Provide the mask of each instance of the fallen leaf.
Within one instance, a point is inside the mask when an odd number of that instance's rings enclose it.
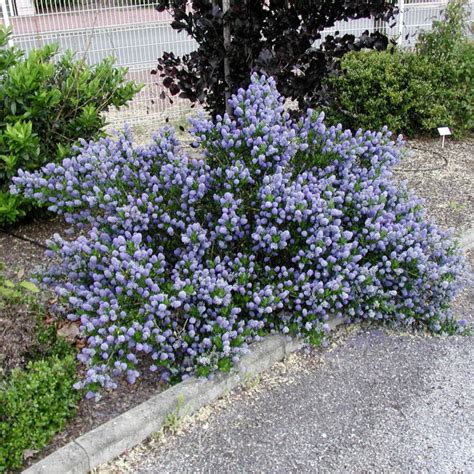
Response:
[[[78,325],[74,323],[68,323],[60,328],[57,332],[58,335],[65,338],[70,340],[74,340],[79,334],[80,333]]]
[[[37,293],[39,292],[39,288],[33,283],[29,281],[24,281],[20,283],[20,285],[21,287],[33,293]]]
[[[23,451],[22,454],[23,459],[26,460],[34,456],[38,451],[30,449],[27,449]]]
[[[75,344],[75,345],[78,350],[82,349],[86,346],[86,342],[85,339],[78,339]]]

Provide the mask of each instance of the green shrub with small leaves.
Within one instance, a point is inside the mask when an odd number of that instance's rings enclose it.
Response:
[[[62,429],[65,423],[74,413],[80,394],[73,387],[76,375],[76,363],[73,354],[62,358],[55,356],[46,359],[29,362],[26,370],[14,369],[8,381],[0,385],[0,471],[21,468],[24,454],[26,450],[37,451],[46,445],[55,433]]]
[[[362,128],[380,130],[385,124],[392,131],[413,135],[422,130],[429,130],[444,122],[450,111],[440,96],[440,89],[432,84],[437,81],[433,76],[441,73],[428,61],[414,53],[397,51],[386,52],[368,52],[350,53],[344,56],[341,62],[341,72],[331,80],[335,89],[332,107],[328,114],[330,121],[340,122],[345,126],[352,129]]]
[[[102,113],[112,106],[119,107],[127,103],[142,87],[124,79],[128,69],[114,67],[114,61],[111,57],[93,66],[88,66],[84,60],[76,58],[71,51],[59,56],[57,45],[48,45],[26,55],[15,48],[7,45],[10,31],[0,25],[0,225],[13,223],[27,212],[32,205],[19,197],[10,195],[8,189],[12,178],[20,168],[31,171],[39,168],[48,162],[61,160],[71,152],[71,147],[81,138],[90,139],[99,137],[106,122]]]
[[[45,309],[40,297],[38,287],[33,283],[25,279],[15,280],[6,278],[4,265],[0,261],[0,311],[3,318],[14,318],[21,311],[34,321],[33,338],[25,334],[23,345],[17,349],[24,352],[24,363],[16,364],[12,371],[2,363],[4,354],[0,346],[0,472],[21,468],[25,457],[38,451],[46,445],[55,433],[62,429],[67,420],[74,415],[81,393],[73,387],[77,379],[75,349],[63,338],[59,336],[55,323],[45,324]],[[21,317],[15,322],[20,325],[20,330],[24,330]]]
[[[454,0],[449,3],[442,20],[434,22],[432,30],[421,34],[415,51],[397,50],[393,48],[383,52],[371,51],[352,52],[342,57],[338,73],[329,78],[327,83],[331,92],[327,113],[330,121],[340,122],[347,128],[381,129],[385,124],[393,131],[411,136],[433,133],[440,126],[447,126],[451,128],[455,136],[461,136],[474,128],[474,44],[467,36],[466,27],[468,20],[465,0]]]

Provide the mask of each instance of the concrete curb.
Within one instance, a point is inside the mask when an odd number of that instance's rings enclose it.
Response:
[[[460,239],[459,243],[461,248],[465,251],[469,250],[474,249],[474,228],[471,228],[470,230],[464,233]]]
[[[191,378],[170,388],[69,443],[24,471],[25,474],[84,474],[96,467],[115,458],[143,441],[153,433],[159,431],[165,423],[168,415],[178,412],[192,414],[204,406],[210,404],[237,386],[248,377],[254,376],[266,370],[289,354],[301,348],[304,343],[300,340],[292,339],[279,335],[271,335],[250,346],[250,350],[230,373],[217,375],[213,381]],[[329,322],[330,327],[334,328],[345,321],[341,319],[334,319]]]

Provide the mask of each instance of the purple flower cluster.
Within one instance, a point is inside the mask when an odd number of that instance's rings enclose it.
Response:
[[[323,117],[310,110],[298,121],[290,120],[273,80],[254,75],[248,90],[240,90],[230,99],[234,117],[195,118],[191,132],[199,152],[187,156],[169,128],[161,130],[147,147],[134,147],[128,130],[115,140],[108,138],[80,145],[73,156],[59,164],[49,164],[37,173],[19,172],[13,191],[47,204],[50,210],[63,215],[70,224],[84,229],[83,234],[72,242],[57,236],[50,242],[50,253],[60,259],[42,278],[57,291],[65,316],[79,322],[87,344],[78,358],[87,366],[80,385],[94,394],[102,387],[114,388],[118,376],[123,375],[132,383],[146,367],[165,379],[210,374],[216,370],[229,370],[250,342],[271,331],[299,335],[317,342],[328,329],[329,317],[384,321],[407,326],[425,326],[436,332],[455,331],[459,325],[448,312],[449,303],[458,289],[463,260],[448,234],[427,220],[419,200],[391,181],[391,169],[400,157],[402,142],[392,140],[390,132],[352,132],[324,125]]]

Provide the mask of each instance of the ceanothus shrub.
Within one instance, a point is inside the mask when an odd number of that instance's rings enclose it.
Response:
[[[148,146],[134,147],[129,130],[114,140],[109,138],[83,144],[72,157],[34,173],[20,171],[13,191],[46,204],[74,227],[82,229],[82,235],[71,241],[56,235],[49,246],[57,261],[42,278],[56,290],[65,317],[78,321],[87,344],[78,357],[86,366],[80,387],[88,387],[91,397],[102,387],[114,388],[120,374],[133,383],[143,370],[157,371],[157,376],[173,380],[195,374],[206,377],[216,370],[229,371],[250,342],[270,332],[298,335],[317,343],[328,329],[329,317],[349,317],[352,321],[371,320],[415,327],[426,327],[435,332],[455,332],[460,327],[447,308],[458,288],[462,265],[461,257],[449,235],[427,220],[420,201],[402,186],[393,184],[390,171],[400,158],[402,142],[392,140],[390,132],[353,132],[323,125],[323,117],[310,110],[298,121],[291,121],[273,80],[253,75],[248,90],[240,90],[230,99],[234,118],[219,115],[214,121],[202,117],[191,121],[195,152],[181,149],[172,129],[162,129]]]

